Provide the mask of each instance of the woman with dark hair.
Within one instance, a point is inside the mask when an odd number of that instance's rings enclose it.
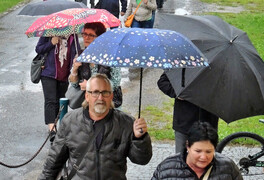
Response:
[[[238,168],[232,160],[215,151],[218,141],[218,135],[215,129],[211,127],[210,123],[204,122],[195,122],[189,131],[188,136],[186,143],[186,148],[183,153],[179,153],[173,156],[167,158],[162,162],[158,166],[153,175],[152,180],[160,179],[188,179],[192,180],[196,179],[207,180],[207,179],[214,180],[243,180]]]
[[[70,82],[72,86],[76,88],[80,86],[81,90],[85,91],[87,81],[93,74],[98,73],[106,74],[107,76],[110,80],[113,86],[114,94],[115,97],[116,93],[120,93],[118,97],[123,95],[122,94],[120,85],[121,79],[121,71],[119,67],[111,67],[90,63],[86,63],[76,62],[75,58],[74,61],[69,79]],[[106,28],[105,27],[102,23],[98,22],[93,22],[95,23],[86,23],[83,30],[82,34],[84,46],[86,48],[99,36],[105,32],[106,32]],[[120,106],[121,106],[120,101],[121,100],[114,97],[114,103],[116,108]],[[79,54],[81,54],[82,50]]]

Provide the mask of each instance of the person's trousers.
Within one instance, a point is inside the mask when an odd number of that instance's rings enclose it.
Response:
[[[176,153],[183,152],[186,146],[186,141],[188,137],[188,136],[184,134],[177,131],[175,131],[175,151]]]
[[[59,102],[60,98],[64,98],[65,96],[65,94],[68,88],[69,83],[67,82],[58,81],[58,80],[51,78],[42,76],[41,79],[42,86],[44,95],[44,108],[45,124],[47,124],[54,123],[56,118],[59,111]]]
[[[133,28],[152,28],[153,27],[152,20],[151,19],[146,21],[138,21],[134,19],[131,26]]]

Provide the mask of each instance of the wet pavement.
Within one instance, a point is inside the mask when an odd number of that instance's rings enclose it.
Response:
[[[10,165],[18,165],[30,159],[37,151],[44,141],[47,135],[47,128],[44,124],[43,111],[43,96],[40,84],[33,84],[30,80],[30,65],[31,61],[36,54],[34,50],[38,38],[27,38],[24,33],[27,29],[37,18],[33,17],[16,16],[23,7],[20,7],[15,10],[0,16],[0,125],[0,161]],[[129,180],[150,179],[158,163],[168,156],[174,154],[174,149],[173,142],[153,142],[153,156],[149,164],[144,166],[135,165],[129,161],[127,176]],[[49,149],[49,144],[46,144],[42,150],[36,158],[28,164],[19,168],[12,169],[0,166],[0,180],[28,180],[37,179]],[[159,69],[146,69],[143,75],[143,85],[142,108],[149,105],[162,106],[163,102],[168,100],[168,97],[161,93],[157,87],[156,83],[163,70]],[[134,116],[137,116],[138,110],[138,99],[139,83],[138,76],[129,79],[128,70],[123,68],[122,80],[122,84],[124,95],[124,102],[122,107],[124,111],[128,112]],[[163,9],[157,11],[157,16],[159,12],[179,13],[182,14],[187,13],[202,12],[207,8],[197,0],[166,0]],[[32,0],[35,2],[40,0]]]

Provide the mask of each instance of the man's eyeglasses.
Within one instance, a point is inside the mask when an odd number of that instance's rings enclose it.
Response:
[[[81,33],[84,38],[88,38],[86,37],[92,38],[96,38],[97,36],[98,35],[84,33]]]
[[[96,98],[99,97],[100,94],[102,94],[102,96],[106,98],[109,97],[110,97],[111,93],[111,91],[105,91],[107,90],[103,91],[99,91],[98,90],[94,91],[86,91],[92,95],[92,97]]]

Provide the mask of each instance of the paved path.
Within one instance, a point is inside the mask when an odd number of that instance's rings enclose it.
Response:
[[[152,144],[153,148],[153,155],[151,160],[148,164],[144,166],[136,165],[128,161],[128,167],[127,176],[128,180],[150,180],[158,164],[167,157],[174,154],[175,152],[174,146],[172,144],[168,143],[154,143]]]

